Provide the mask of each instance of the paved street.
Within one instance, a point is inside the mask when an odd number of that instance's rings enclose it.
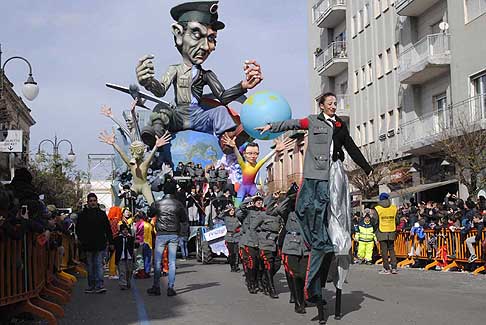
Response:
[[[178,262],[176,285],[178,296],[168,298],[163,290],[161,297],[151,297],[146,295],[145,291],[151,284],[151,279],[135,281],[135,285],[131,291],[119,291],[116,280],[106,280],[108,291],[105,295],[85,295],[82,290],[86,287],[86,279],[81,279],[77,285],[71,301],[66,307],[66,317],[61,320],[61,324],[200,324],[311,324],[317,313],[315,308],[308,308],[305,315],[294,314],[293,306],[288,303],[289,296],[284,274],[277,274],[277,280],[280,299],[274,300],[260,294],[251,296],[243,286],[243,279],[241,274],[230,273],[228,265],[200,265],[191,260],[186,262]],[[484,275],[475,277],[469,274],[426,272],[419,270],[402,270],[399,275],[378,275],[376,266],[354,266],[343,294],[343,308],[344,316],[341,321],[335,321],[331,315],[327,324],[479,324],[484,322],[484,295],[486,291],[486,279]],[[325,296],[330,303],[327,308],[332,313],[334,309],[332,291],[326,291]],[[164,287],[168,278],[163,278]]]

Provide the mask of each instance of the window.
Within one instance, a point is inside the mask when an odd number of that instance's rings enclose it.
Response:
[[[466,23],[478,17],[486,12],[486,0],[465,0],[465,19]]]
[[[357,35],[358,30],[357,29],[357,21],[356,16],[354,16],[352,17],[351,30],[351,34],[353,38]]]
[[[393,62],[393,68],[396,69],[398,68],[399,64],[399,43],[397,43],[394,45]]]
[[[448,116],[449,115],[447,109],[447,97],[446,93],[443,93],[433,97],[435,113],[436,118],[434,122],[434,129],[438,132],[447,128],[450,126]]]
[[[385,118],[385,114],[381,114],[380,117],[380,123],[379,128],[380,140],[385,140],[382,137],[384,134],[386,138],[386,127]]]
[[[364,17],[363,10],[360,10],[358,13],[358,31],[361,32],[363,31],[364,27]]]
[[[355,138],[357,143],[357,147],[358,145],[359,147],[362,145],[361,136],[361,130],[360,126],[356,126],[355,134]]]
[[[402,121],[403,118],[402,113],[402,108],[398,107],[400,108],[397,108],[396,120],[396,124],[397,132],[398,133],[399,128],[400,130],[400,125]]]
[[[368,143],[370,143],[370,144],[374,142],[374,121],[372,118],[369,122],[369,126],[368,139]]]
[[[375,18],[378,18],[381,14],[381,0],[374,0],[374,14]]]
[[[486,118],[486,74],[484,71],[483,73],[471,79],[472,83],[472,96],[474,97],[473,102],[473,113],[475,118],[474,121],[482,118]]]
[[[359,72],[357,69],[354,73],[353,84],[353,89],[354,93],[357,93],[359,91],[358,84]]]
[[[365,121],[363,124],[362,134],[361,135],[362,143],[363,145],[367,145],[367,124]]]
[[[389,131],[394,129],[394,122],[395,124],[394,116],[394,112],[395,111],[392,110],[388,111],[388,114],[387,129],[385,130]]]
[[[380,54],[378,54],[376,62],[376,71],[377,77],[378,79],[382,77],[383,77],[383,73],[382,69],[383,59],[381,52]]]
[[[391,50],[389,47],[386,51],[385,64],[385,73],[387,74],[391,72],[392,68],[391,69],[392,61]]]
[[[364,13],[363,11],[364,19],[364,26],[367,27],[370,25],[370,14],[371,14],[370,10],[369,6],[370,7],[369,3],[366,3],[364,7]]]
[[[373,74],[372,63],[370,60],[367,65],[367,69],[366,82],[367,85],[371,85],[373,81]]]
[[[361,69],[360,80],[360,89],[364,89],[366,84],[365,85],[365,80],[366,70],[364,65]]]

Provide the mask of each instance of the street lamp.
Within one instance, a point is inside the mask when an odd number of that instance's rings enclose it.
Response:
[[[39,92],[39,88],[33,77],[32,72],[32,66],[28,60],[20,56],[9,57],[2,65],[2,61],[1,54],[2,54],[1,47],[0,43],[0,100],[3,95],[3,91],[4,73],[6,64],[12,60],[19,59],[27,63],[29,70],[29,74],[27,79],[24,83],[22,90],[24,97],[30,101],[34,100],[37,96]]]
[[[38,151],[36,155],[38,157],[42,156],[41,155],[41,145],[45,142],[51,143],[53,147],[53,155],[55,160],[59,158],[59,145],[63,142],[65,142],[69,143],[70,147],[70,151],[67,156],[67,159],[71,162],[75,161],[76,156],[73,150],[73,148],[72,144],[69,140],[65,139],[61,139],[59,142],[56,135],[55,137],[54,141],[53,141],[49,139],[45,139],[40,142],[38,146]]]

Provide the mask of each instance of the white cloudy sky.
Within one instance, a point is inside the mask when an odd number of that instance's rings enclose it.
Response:
[[[125,0],[85,1],[55,0],[18,0],[14,1],[0,1],[0,40],[3,52],[3,59],[16,55],[24,56],[33,64],[34,76],[40,87],[40,94],[34,102],[27,102],[37,123],[31,130],[31,150],[35,151],[40,140],[55,136],[70,139],[73,143],[79,167],[87,168],[87,153],[105,153],[111,150],[96,139],[99,131],[110,127],[110,121],[99,114],[99,107],[103,104],[111,105],[117,114],[131,102],[128,96],[105,87],[106,82],[128,85],[135,82],[135,66],[139,57],[149,53],[155,54],[156,73],[161,74],[169,64],[177,63],[181,60],[174,46],[170,26],[172,22],[169,12],[171,7],[184,1],[180,0]],[[308,91],[308,61],[307,56],[306,1],[284,0],[221,0],[219,14],[226,27],[218,36],[218,46],[204,66],[215,71],[222,83],[229,88],[243,78],[242,63],[245,59],[254,58],[262,65],[265,81],[257,88],[277,91],[287,98],[296,117],[308,114],[310,110]],[[26,69],[21,62],[11,62],[5,70],[20,95],[20,88],[26,77]],[[68,148],[61,146],[61,152],[67,153]]]

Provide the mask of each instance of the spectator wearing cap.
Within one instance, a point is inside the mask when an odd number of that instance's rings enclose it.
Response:
[[[375,208],[378,218],[378,223],[376,233],[376,237],[380,244],[381,253],[383,261],[383,269],[379,274],[397,274],[397,261],[394,249],[394,241],[396,237],[397,214],[398,210],[396,206],[391,204],[388,193],[382,193],[378,196],[380,200]],[[389,258],[391,258],[391,270],[390,267]]]
[[[76,231],[80,242],[86,253],[88,268],[88,287],[84,293],[102,293],[106,292],[103,280],[103,254],[108,242],[111,244],[113,240],[111,227],[107,215],[99,208],[98,201],[96,194],[90,193],[87,197],[87,207],[79,214]]]

